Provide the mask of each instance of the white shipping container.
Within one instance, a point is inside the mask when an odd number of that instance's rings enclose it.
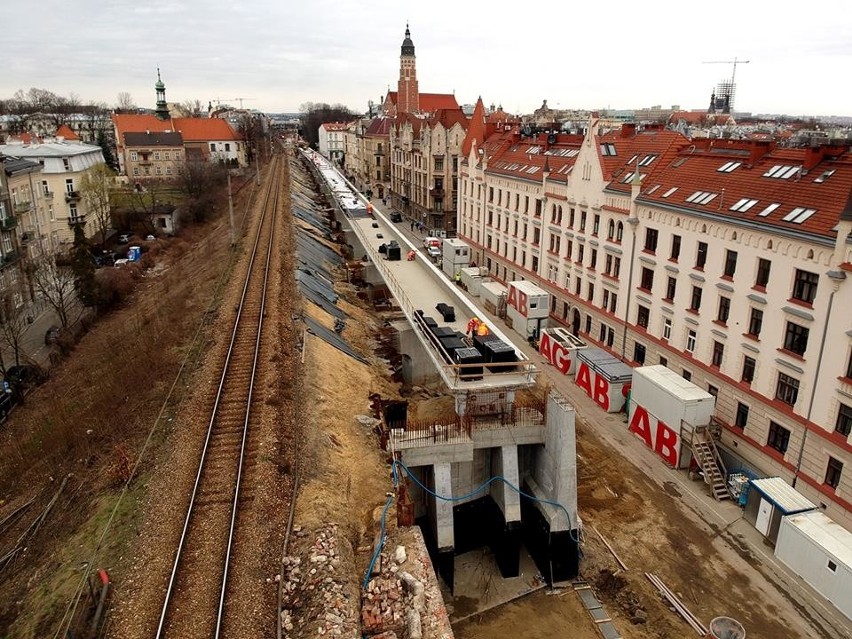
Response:
[[[472,296],[477,297],[480,295],[480,288],[483,279],[481,267],[467,267],[461,269],[461,275],[462,285]]]
[[[452,278],[464,268],[468,267],[471,259],[471,250],[468,244],[455,238],[443,239],[442,252],[442,262],[444,272]]]
[[[510,319],[513,330],[526,340],[533,336],[537,335],[541,329],[547,326],[547,318],[540,318],[526,317],[520,314],[518,310],[512,306],[507,305],[507,317]]]
[[[584,341],[566,329],[561,327],[545,328],[541,333],[539,341],[539,352],[559,371],[565,375],[573,375],[576,370],[576,351],[588,347]]]
[[[710,394],[682,376],[662,365],[654,365],[635,368],[633,374],[631,401],[640,404],[655,416],[677,431],[680,430],[681,420],[693,426],[707,426],[715,410],[715,398]]]
[[[852,567],[852,534],[820,511],[816,511],[782,517],[775,552],[775,556],[829,601],[848,618],[852,619]]]
[[[513,307],[522,315],[529,318],[548,318],[550,311],[550,296],[548,292],[529,281],[514,281],[509,283],[507,303],[507,307]]]
[[[619,412],[624,408],[626,396],[630,389],[632,374],[632,368],[601,348],[586,348],[576,352],[577,361],[577,370],[574,382],[607,413]]]
[[[507,288],[498,282],[494,281],[483,282],[480,289],[480,295],[484,302],[490,302],[496,309],[501,298],[505,298],[507,292]]]

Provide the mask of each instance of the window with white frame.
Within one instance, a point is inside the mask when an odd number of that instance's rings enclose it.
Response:
[[[697,337],[696,331],[689,329],[687,332],[686,348],[685,350],[690,353],[693,353],[696,347]]]

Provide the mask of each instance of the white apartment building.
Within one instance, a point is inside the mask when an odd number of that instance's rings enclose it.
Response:
[[[716,420],[721,427],[721,447],[733,471],[739,466],[766,476],[781,476],[847,528],[852,529],[852,293],[852,245],[852,154],[846,145],[784,150],[767,141],[691,140],[660,127],[603,129],[593,120],[585,137],[547,134],[524,138],[515,130],[489,130],[484,143],[471,144],[460,171],[458,234],[474,247],[476,261],[499,280],[529,279],[552,292],[551,322],[561,324],[634,365],[662,363],[717,396]]]
[[[21,190],[16,189],[10,193],[14,205],[23,212],[24,207],[32,219],[32,231],[39,231],[34,241],[41,253],[57,252],[73,241],[73,226],[81,222],[88,238],[96,232],[95,225],[86,225],[86,205],[79,190],[83,172],[93,166],[104,163],[101,147],[79,143],[52,141],[43,143],[27,144],[19,143],[0,145],[0,154],[28,160],[41,165],[41,173],[31,176],[36,183],[29,187],[30,177],[27,178],[27,190],[22,184]]]
[[[319,128],[318,142],[319,146],[319,150],[322,155],[332,161],[338,163],[344,160],[346,130],[348,125],[344,123],[324,123]]]

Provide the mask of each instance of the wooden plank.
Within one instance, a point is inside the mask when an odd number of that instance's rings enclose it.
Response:
[[[591,526],[593,530],[604,544],[618,563],[622,570],[627,571],[628,569],[626,565],[615,551],[610,544],[596,528],[595,526]]]

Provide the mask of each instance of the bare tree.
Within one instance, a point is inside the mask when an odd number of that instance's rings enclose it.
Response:
[[[115,194],[114,201],[118,210],[118,221],[126,227],[132,227],[141,226],[146,233],[154,233],[156,229],[156,213],[163,210],[167,204],[171,203],[172,197],[165,182],[158,179],[151,179]]]
[[[116,107],[121,111],[131,111],[137,108],[133,99],[130,93],[125,91],[123,91],[118,93],[117,98],[117,103]]]
[[[71,316],[76,298],[75,275],[71,267],[58,261],[52,256],[46,256],[33,264],[32,279],[36,289],[53,309],[56,313],[63,328],[67,328],[71,322]]]
[[[115,174],[106,164],[98,164],[86,170],[81,179],[80,190],[87,212],[95,226],[97,232],[100,236],[100,244],[103,245],[106,240],[107,234],[112,225],[110,197]]]
[[[13,353],[15,365],[20,365],[21,361],[23,335],[30,322],[24,304],[16,304],[14,291],[7,290],[0,293],[0,335],[3,341]],[[0,367],[5,375],[6,367],[5,362],[0,354]]]
[[[187,211],[195,222],[204,222],[216,208],[218,196],[227,178],[226,169],[223,165],[217,162],[208,162],[201,159],[188,159],[181,168],[176,184],[182,193],[186,195],[186,205]]]
[[[206,108],[201,100],[197,99],[185,101],[179,104],[179,109],[181,110],[185,117],[199,117],[206,114]]]

